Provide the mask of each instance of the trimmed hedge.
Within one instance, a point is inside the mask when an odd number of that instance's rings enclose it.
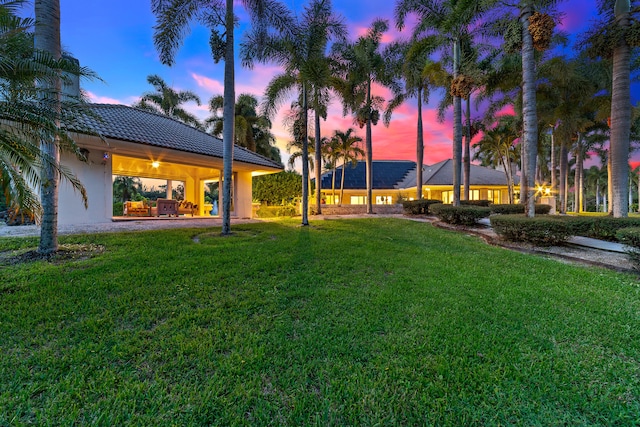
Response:
[[[517,242],[527,242],[542,246],[549,246],[565,242],[573,233],[571,225],[557,216],[542,215],[531,218],[521,215],[496,215],[490,217],[491,224],[495,232],[504,239]]]
[[[627,228],[623,228],[618,230],[616,234],[617,238],[619,241],[635,248],[640,249],[640,227],[629,227]]]
[[[460,206],[458,207],[447,204],[446,205],[441,203],[429,206],[430,211],[442,221],[449,224],[460,225],[475,225],[479,219],[489,217],[491,211],[489,207],[466,206]]]
[[[283,206],[261,206],[256,212],[256,216],[259,218],[290,217],[295,216],[299,214],[295,206],[291,205],[287,205]]]
[[[636,270],[640,271],[640,227],[630,227],[624,228],[618,230],[616,234],[617,239],[621,242],[627,244],[631,249],[627,252],[630,260],[633,266]]]
[[[492,204],[490,200],[461,200],[460,203],[461,206],[471,206],[488,207]]]
[[[425,215],[430,214],[429,206],[435,204],[441,204],[442,202],[441,200],[429,199],[421,199],[419,200],[414,200],[410,201],[406,200],[402,202],[403,209],[406,214],[420,215],[421,214]]]
[[[634,227],[640,227],[640,218],[629,217],[627,218],[614,218],[610,216],[602,216],[598,217],[586,216],[563,216],[563,220],[570,224],[574,235],[585,236],[608,241],[618,241],[617,233],[620,229]]]
[[[524,205],[520,204],[495,204],[491,206],[492,214],[524,214]],[[551,209],[551,206],[546,204],[535,204],[535,214],[540,215],[548,215]]]

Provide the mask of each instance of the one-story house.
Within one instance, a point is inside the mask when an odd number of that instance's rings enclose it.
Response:
[[[59,196],[58,219],[59,224],[108,222],[113,220],[113,175],[167,180],[167,195],[171,197],[171,185],[175,180],[184,183],[185,199],[199,206],[195,215],[210,216],[210,208],[205,206],[205,183],[221,181],[223,174],[223,147],[222,140],[169,117],[123,105],[105,104],[92,104],[88,107],[97,117],[85,117],[86,125],[102,137],[84,134],[73,135],[78,145],[87,155],[89,162],[82,162],[67,154],[60,160],[76,174],[87,190],[89,207],[85,210],[80,196],[69,183],[61,182]],[[252,176],[283,171],[283,165],[238,146],[234,146],[233,155],[232,216],[244,218],[252,217]],[[217,203],[222,206],[221,199]]]
[[[373,204],[391,204],[396,203],[398,199],[414,199],[416,195],[417,181],[416,161],[396,161],[382,160],[372,162],[372,182]],[[359,161],[353,168],[350,163],[346,165],[344,185],[344,196],[342,201],[339,200],[340,194],[340,186],[343,170],[342,165],[335,170],[335,197],[332,189],[333,171],[325,172],[321,178],[321,191],[326,204],[366,204],[366,165],[365,161]],[[509,203],[507,179],[504,172],[497,170],[472,164],[470,172],[470,200],[490,200],[495,203]],[[422,186],[423,198],[441,200],[445,203],[451,203],[453,198],[453,161],[449,159],[432,165],[424,165]]]

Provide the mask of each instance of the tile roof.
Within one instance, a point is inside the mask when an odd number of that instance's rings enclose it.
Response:
[[[416,187],[416,163],[411,161],[373,161],[373,189],[404,189]],[[430,166],[425,165],[423,171],[423,185],[436,185],[451,186],[453,181],[453,161],[449,159]],[[472,164],[470,172],[470,185],[492,185],[507,186],[505,172]],[[355,168],[351,168],[348,163],[345,175],[345,189],[366,189],[366,167],[364,161],[359,161]],[[328,172],[322,175],[322,189],[331,189],[332,172]],[[339,188],[342,171],[342,166],[336,170],[336,188]]]
[[[373,173],[373,189],[389,189],[398,188],[397,184],[403,180],[411,170],[415,170],[415,162],[407,161],[373,161],[372,167]],[[360,160],[354,168],[347,164],[345,174],[344,189],[362,189],[366,188],[366,163]],[[332,183],[332,172],[327,172],[321,177],[322,189],[331,189]],[[342,174],[342,165],[336,169],[336,188],[339,188]]]
[[[89,117],[85,117],[85,125],[93,129],[104,137],[186,152],[221,158],[223,157],[223,147],[222,140],[171,118],[125,105],[111,104],[89,104],[89,109],[102,118],[102,121]],[[272,168],[284,169],[281,164],[234,144],[234,161]]]

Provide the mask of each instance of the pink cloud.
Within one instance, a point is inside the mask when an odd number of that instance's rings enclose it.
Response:
[[[224,90],[224,85],[220,81],[203,76],[192,72],[191,76],[198,86],[200,88],[209,92],[213,94],[222,94]]]
[[[109,97],[97,95],[92,92],[86,90],[86,94],[92,103],[111,104],[125,104],[125,103],[117,99]]]

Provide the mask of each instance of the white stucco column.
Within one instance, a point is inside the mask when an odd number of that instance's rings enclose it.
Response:
[[[234,190],[236,191],[235,196],[235,209],[236,215],[240,218],[252,218],[252,176],[251,172],[237,172],[235,186]]]
[[[172,180],[167,180],[166,189],[166,198],[168,199],[172,199]]]

